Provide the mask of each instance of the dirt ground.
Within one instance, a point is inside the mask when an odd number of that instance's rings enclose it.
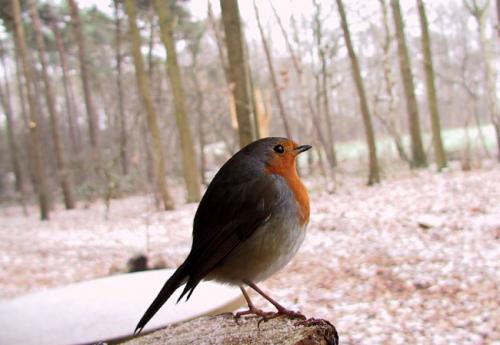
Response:
[[[361,180],[339,177],[335,193],[331,193],[332,186],[320,181],[307,181],[311,194],[311,219],[305,243],[292,263],[260,286],[284,305],[301,310],[305,315],[329,319],[337,328],[343,344],[500,344],[500,165],[490,164],[478,170],[463,172],[457,169],[439,174],[423,171],[402,174],[374,187],[364,187]],[[55,209],[49,222],[39,222],[35,207],[26,218],[18,207],[0,208],[0,297],[5,299],[48,288],[104,276],[123,270],[128,259],[136,253],[148,253],[153,263],[163,261],[169,268],[180,264],[190,249],[192,218],[196,209],[196,204],[181,205],[173,212],[156,212],[151,197],[137,196],[113,201],[107,220],[102,202],[70,211]],[[266,303],[255,297],[259,306],[271,309]]]

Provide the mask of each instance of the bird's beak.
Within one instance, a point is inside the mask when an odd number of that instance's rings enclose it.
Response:
[[[296,151],[297,155],[308,150],[312,148],[312,146],[310,145],[303,145],[296,147],[294,150]]]

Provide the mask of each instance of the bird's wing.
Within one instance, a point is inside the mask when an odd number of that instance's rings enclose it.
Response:
[[[242,181],[227,181],[227,179],[215,179],[206,192],[200,204],[194,220],[193,241],[191,252],[185,262],[189,273],[189,278],[182,296],[186,293],[190,294],[199,281],[224,260],[227,255],[242,242],[249,238],[256,230],[270,219],[273,209],[280,206],[286,198],[287,189],[279,188],[281,182],[279,176],[267,174],[258,174],[258,177],[247,178]]]

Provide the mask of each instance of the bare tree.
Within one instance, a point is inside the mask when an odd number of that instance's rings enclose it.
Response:
[[[177,60],[177,54],[174,37],[174,19],[168,4],[160,0],[153,0],[154,6],[159,19],[161,34],[161,38],[167,53],[167,57],[166,66],[173,94],[176,121],[180,139],[181,153],[183,168],[183,172],[187,193],[187,202],[196,202],[200,200],[200,185],[193,141],[187,112],[185,102],[185,93],[180,70]]]
[[[321,5],[317,0],[313,0],[315,11],[313,22],[315,43],[320,64],[320,80],[318,80],[318,101],[321,100],[318,110],[324,115],[326,131],[328,138],[328,145],[325,147],[327,160],[332,168],[337,167],[337,160],[335,148],[335,137],[333,131],[333,127],[330,109],[330,85],[331,83],[329,74],[327,70],[327,64],[326,49],[323,40],[323,32],[321,16]],[[334,39],[329,40],[332,46],[332,50],[335,51],[336,41]]]
[[[229,73],[229,68],[226,55],[226,52],[224,48],[223,38],[216,22],[210,2],[209,1],[207,14],[208,22],[212,30],[215,40],[219,59],[224,73],[223,73],[227,88],[228,100],[229,104],[228,105],[230,113],[231,119],[231,124],[236,132],[238,127],[236,111],[235,103],[230,80]]]
[[[87,56],[86,47],[82,30],[78,6],[74,0],[68,0],[68,3],[70,11],[74,33],[78,48],[78,56],[80,67],[80,71],[84,94],[85,104],[87,112],[89,132],[90,141],[93,151],[94,158],[97,164],[97,168],[98,170],[100,165],[99,138],[99,132],[98,121],[92,95],[90,88]]]
[[[12,108],[10,87],[7,75],[7,71],[5,61],[5,56],[6,52],[3,47],[3,43],[0,39],[0,56],[3,72],[3,87],[1,82],[0,85],[0,103],[3,107],[6,119],[6,127],[10,158],[15,180],[15,188],[17,192],[22,192],[23,188],[23,177],[19,157],[19,152],[16,139],[16,134]]]
[[[162,199],[164,209],[169,210],[174,208],[173,200],[169,193],[165,179],[165,170],[164,155],[160,132],[158,124],[157,115],[154,106],[149,81],[144,67],[144,63],[140,48],[141,44],[139,32],[136,21],[136,12],[134,0],[125,0],[125,8],[127,13],[129,25],[129,29],[133,58],[134,60],[137,85],[142,97],[143,102],[146,109],[147,120],[154,148],[154,154],[155,176],[158,189]]]
[[[351,64],[353,77],[359,98],[361,111],[365,130],[366,139],[369,151],[369,171],[368,184],[371,185],[380,182],[379,170],[377,156],[375,138],[371,118],[366,95],[358,61],[352,43],[344,6],[342,0],[336,0],[341,22],[342,29]]]
[[[206,155],[205,157],[206,135],[205,122],[207,118],[205,108],[205,90],[202,89],[200,78],[201,70],[199,66],[199,58],[202,51],[201,44],[206,30],[204,26],[203,28],[195,32],[191,38],[188,47],[191,54],[190,79],[191,79],[196,99],[195,98],[194,108],[197,114],[196,126],[198,139],[199,161],[199,174],[201,183],[206,184],[207,182],[205,175],[206,167]]]
[[[10,0],[13,14],[16,40],[16,53],[21,62],[24,76],[29,108],[29,115],[30,143],[29,147],[32,151],[33,167],[39,204],[40,216],[42,220],[48,220],[49,216],[50,200],[44,163],[45,159],[42,155],[41,144],[39,130],[40,121],[39,123],[37,106],[33,86],[33,80],[31,68],[29,63],[24,34],[24,29],[21,20],[21,12],[19,0]]]
[[[410,59],[406,42],[404,30],[404,24],[399,3],[399,0],[391,0],[391,5],[397,40],[398,46],[398,53],[400,69],[406,101],[410,133],[412,154],[411,166],[416,168],[428,166],[423,146],[420,129],[420,123],[418,111],[418,106],[416,98]]]
[[[255,134],[254,123],[252,119],[251,107],[251,96],[248,89],[248,78],[244,52],[243,37],[237,0],[220,0],[221,9],[224,26],[227,51],[229,65],[229,78],[235,101],[235,105],[238,123],[238,127],[240,146],[242,147],[255,140]]]
[[[497,31],[498,35],[500,36],[500,0],[497,0],[496,3],[497,20],[497,25],[496,23]]]
[[[483,69],[485,86],[486,100],[492,124],[495,130],[497,145],[497,158],[500,162],[500,111],[498,105],[496,85],[496,74],[493,65],[493,59],[491,51],[491,44],[486,34],[485,29],[486,22],[489,4],[489,0],[464,0],[464,4],[476,21],[482,56],[483,58]]]
[[[296,51],[292,45],[288,34],[282,23],[278,14],[271,1],[270,4],[285,41],[288,52],[292,61],[297,76],[297,80],[300,99],[305,112],[309,114],[312,119],[312,124],[317,135],[317,139],[325,152],[332,151],[332,143],[330,143],[323,132],[322,123],[320,116],[314,106],[310,95],[307,91],[304,80],[304,72],[302,67],[303,63],[300,57],[300,53]],[[318,150],[318,157],[323,175],[326,175],[326,170],[323,166],[323,156],[320,150]],[[335,166],[333,157],[330,153],[330,159],[327,158],[329,164],[332,169]],[[311,155],[307,156],[312,159]]]
[[[282,98],[281,92],[276,76],[273,62],[272,58],[272,54],[263,29],[258,9],[254,0],[253,4],[261,39],[265,54],[269,71],[271,81],[274,93],[278,107],[285,131],[286,136],[291,139],[292,135],[291,130],[288,121],[288,115],[285,108]]]
[[[404,161],[409,163],[410,161],[404,147],[400,132],[399,126],[396,95],[395,84],[391,63],[390,52],[393,39],[389,27],[388,10],[387,5],[385,0],[379,0],[382,12],[382,21],[384,33],[384,39],[382,45],[382,61],[386,96],[388,99],[387,112],[386,116],[379,114],[375,107],[374,112],[374,116],[378,118],[381,123],[386,129],[389,134],[393,139],[397,151],[400,158]]]
[[[52,13],[50,6],[48,8],[49,23],[54,36],[62,71],[62,78],[64,91],[66,110],[68,124],[71,144],[72,144],[72,150],[74,154],[79,155],[81,151],[81,136],[79,127],[76,120],[78,116],[77,105],[76,107],[74,93],[69,75],[66,54],[60,31],[58,27],[56,19]]]
[[[116,81],[118,101],[119,134],[120,150],[120,158],[122,171],[124,175],[127,175],[129,170],[129,163],[127,149],[127,130],[126,115],[124,99],[123,83],[122,60],[123,60],[121,48],[122,44],[122,19],[120,13],[119,4],[119,0],[113,0],[115,13],[115,45],[116,67],[117,76],[116,77]]]
[[[422,34],[422,47],[424,59],[424,68],[426,79],[427,93],[432,134],[432,138],[436,163],[438,170],[441,170],[447,166],[447,161],[442,139],[441,134],[441,127],[437,96],[435,84],[435,80],[431,49],[431,44],[428,26],[428,21],[423,0],[417,0],[417,4]]]
[[[53,86],[49,76],[44,39],[41,30],[41,24],[37,8],[34,0],[27,0],[35,34],[38,55],[42,70],[41,69],[43,84],[44,82],[46,103],[49,111],[52,139],[53,138],[58,173],[66,209],[75,209],[75,200],[73,188],[70,175],[67,168],[66,157],[60,132],[59,123],[59,116],[55,103]]]

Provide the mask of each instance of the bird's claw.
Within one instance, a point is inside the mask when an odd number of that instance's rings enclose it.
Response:
[[[259,309],[252,306],[248,309],[243,311],[237,312],[234,316],[236,320],[236,323],[238,323],[238,319],[243,316],[248,315],[255,315],[263,318],[259,321],[259,326],[261,321],[271,316],[272,316],[273,312],[266,312],[260,309]]]
[[[285,308],[281,308],[274,312],[266,312],[260,309],[254,307],[250,307],[249,309],[242,311],[238,312],[233,316],[236,318],[236,322],[241,317],[247,315],[255,315],[262,318],[258,322],[258,326],[260,326],[261,322],[266,322],[277,317],[283,316],[287,316],[291,318],[302,318],[305,322],[306,318],[302,313],[297,311],[293,311]]]

